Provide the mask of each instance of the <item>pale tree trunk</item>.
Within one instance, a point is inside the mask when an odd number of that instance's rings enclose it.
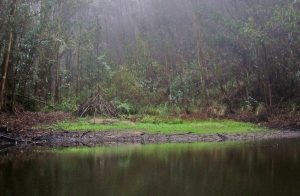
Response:
[[[269,104],[269,105],[271,109],[273,104],[272,101],[273,103],[272,98],[272,90],[270,81],[268,81],[268,90]]]
[[[171,67],[171,65],[169,68],[169,64],[167,56],[165,54],[165,61],[166,69],[166,73],[170,74],[169,75],[169,96],[168,98],[170,103],[171,103],[173,98],[172,91],[172,71],[173,71]]]
[[[60,100],[60,58],[59,53],[58,51],[57,54],[57,63],[56,68],[55,72],[56,70],[55,76],[56,74],[55,79],[55,88],[54,103],[58,103]],[[59,49],[57,50],[59,51]]]
[[[2,71],[0,85],[0,110],[3,109],[5,100],[5,90],[7,75],[8,70],[10,61],[11,52],[13,40],[13,32],[11,29],[8,36],[8,41],[6,55],[5,53],[4,58],[2,66]],[[16,8],[17,0],[13,0],[12,2],[12,6],[10,14],[12,18],[14,16]]]
[[[77,56],[77,66],[76,81],[76,88],[75,86],[76,90],[75,88],[76,96],[77,99],[79,95],[80,85],[80,61],[81,53],[80,55],[81,45],[81,37],[82,31],[82,27],[80,24],[79,34],[78,41]]]
[[[201,83],[201,87],[200,91],[201,97],[204,101],[201,102],[206,106],[204,107],[209,107],[209,98],[206,81],[207,81],[207,77],[206,58],[203,49],[204,45],[204,41],[202,29],[201,25],[199,24],[199,20],[194,12],[192,16],[193,26],[195,27],[196,31],[196,36],[197,40],[196,41],[197,59],[197,63],[199,67],[201,72],[200,79]]]

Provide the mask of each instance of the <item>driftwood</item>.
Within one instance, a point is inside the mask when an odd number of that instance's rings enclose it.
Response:
[[[106,100],[103,97],[100,93],[97,93],[96,95],[89,98],[87,100],[80,104],[77,111],[77,115],[81,117],[84,116],[90,115],[94,115],[98,114],[99,115],[103,115],[107,116],[116,117],[117,115],[117,110],[113,103]]]
[[[0,127],[0,144],[2,143],[11,144],[15,144],[13,145],[20,143],[31,143],[31,141],[27,141],[22,139],[18,139],[15,137],[11,137],[9,134],[8,127]]]
[[[21,139],[13,138],[7,135],[1,135],[0,133],[0,143],[4,143],[3,142],[7,144],[8,142],[8,144],[12,144],[16,145],[22,143],[26,143],[24,144],[29,143],[33,143],[30,141],[23,140]]]

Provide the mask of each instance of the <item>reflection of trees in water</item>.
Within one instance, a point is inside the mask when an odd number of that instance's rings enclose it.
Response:
[[[291,194],[296,192],[298,183],[296,173],[300,172],[299,159],[300,152],[297,147],[300,142],[291,140],[287,142],[283,141],[262,142],[257,144],[252,143],[214,144],[205,147],[196,144],[186,145],[172,145],[164,149],[164,145],[139,147],[126,150],[110,150],[110,148],[99,150],[103,153],[98,154],[92,149],[81,154],[79,149],[76,153],[53,153],[36,156],[25,153],[17,159],[11,159],[1,163],[0,176],[0,190],[9,190],[16,194],[27,193],[41,195],[138,195],[250,195],[258,193],[265,195],[277,195],[286,191]],[[287,190],[279,187],[292,187]]]

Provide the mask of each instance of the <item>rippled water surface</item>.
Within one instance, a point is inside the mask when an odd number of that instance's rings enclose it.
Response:
[[[137,145],[89,148],[71,148],[51,150],[38,149],[8,152],[2,151],[0,155],[0,196],[12,195],[29,196],[63,195],[69,196],[78,195],[135,195],[139,196],[146,195],[180,196],[189,195],[226,195],[230,196],[237,195],[247,195],[251,196],[262,195],[300,195],[300,140],[294,139],[290,140],[280,140],[249,143],[210,143],[188,144]]]

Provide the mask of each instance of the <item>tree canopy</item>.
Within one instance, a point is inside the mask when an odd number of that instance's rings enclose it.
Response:
[[[50,103],[78,102],[99,90],[109,99],[119,103],[125,103],[138,107],[149,105],[157,106],[167,104],[174,104],[182,108],[194,107],[199,108],[210,108],[216,105],[223,105],[229,113],[236,109],[256,107],[262,105],[269,108],[278,107],[288,104],[299,109],[300,98],[300,3],[296,0],[129,0],[3,0],[0,3],[0,56],[1,62],[0,109],[6,109],[18,103],[28,108],[39,107],[24,98],[33,98]]]

